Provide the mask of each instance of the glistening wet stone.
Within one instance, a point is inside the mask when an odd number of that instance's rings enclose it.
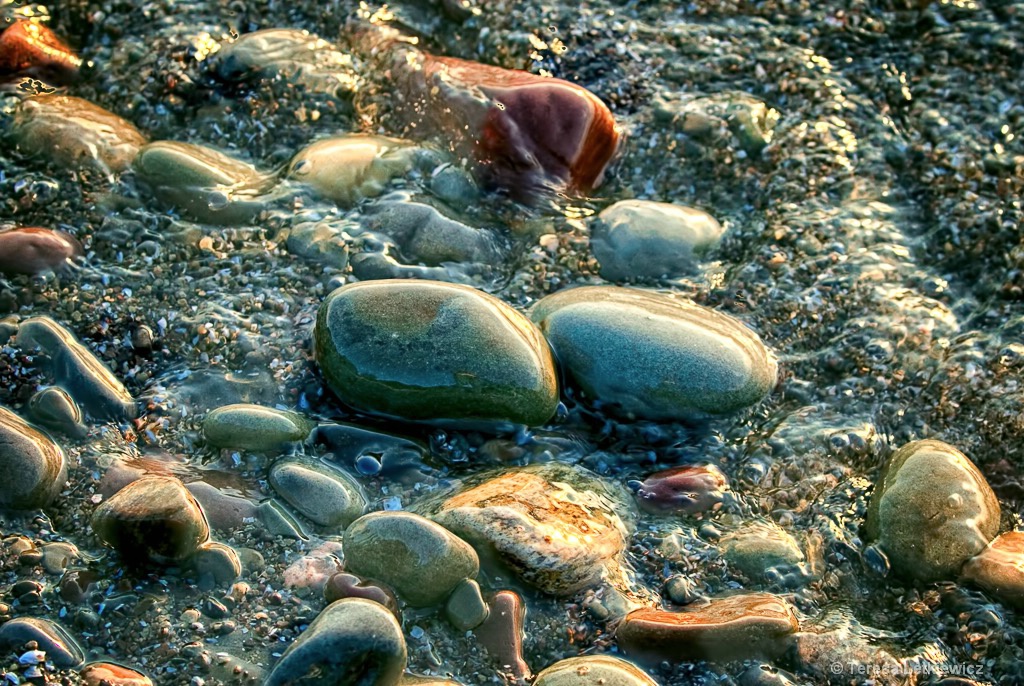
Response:
[[[364,513],[366,501],[359,483],[343,472],[316,461],[289,458],[277,461],[269,472],[268,481],[278,495],[290,504],[295,510],[315,523],[327,527],[346,527]]]
[[[588,655],[562,660],[542,670],[533,682],[535,686],[657,686],[657,682],[640,668],[625,660],[609,655]]]
[[[4,485],[0,492],[0,507],[14,509],[31,509],[48,506],[64,487],[67,479],[67,467],[65,455],[59,446],[45,434],[30,425],[8,409],[0,407],[0,477]]]
[[[78,240],[65,232],[35,227],[27,227],[0,231],[0,273],[9,274],[25,274],[34,275],[64,270],[84,255],[84,249]]]
[[[84,666],[78,674],[86,686],[152,686],[152,680],[140,672],[114,663],[104,662],[94,662]]]
[[[287,177],[308,186],[321,196],[347,207],[365,198],[380,195],[386,188],[391,179],[401,176],[411,169],[414,161],[415,148],[404,141],[384,137],[351,135],[317,141],[298,152],[288,167]]]
[[[630,416],[661,420],[674,420],[728,413],[753,405],[763,399],[776,384],[777,364],[773,355],[756,334],[736,319],[681,298],[673,298],[657,292],[617,287],[584,287],[562,290],[535,303],[530,316],[540,326],[568,377],[593,400]]]
[[[60,669],[74,668],[82,664],[85,658],[84,650],[70,632],[60,624],[43,618],[27,617],[20,617],[6,622],[0,628],[0,644],[14,650],[21,650],[28,641],[35,641],[41,650],[47,654],[47,659]]]
[[[209,413],[203,421],[203,434],[209,444],[219,448],[260,451],[277,451],[288,444],[305,440],[315,426],[314,422],[297,413],[251,404],[234,404],[217,408]]]
[[[713,465],[677,467],[652,473],[637,488],[637,502],[643,510],[656,514],[695,514],[715,509],[724,500],[724,495],[729,489],[728,479],[720,469]]]
[[[903,576],[924,581],[955,579],[964,563],[970,558],[982,552],[998,531],[1000,520],[1000,505],[984,476],[964,454],[949,444],[934,440],[921,440],[904,445],[891,456],[876,484],[866,517],[866,532],[869,540],[877,541],[887,555],[895,571]]]
[[[554,414],[559,399],[552,353],[536,328],[522,315],[494,297],[466,286],[410,280],[386,280],[346,285],[330,294],[319,309],[314,337],[317,362],[331,390],[347,404],[361,411],[414,420],[439,420],[467,424],[542,424]]]
[[[39,22],[20,20],[4,28],[0,28],[0,77],[20,75],[33,76],[52,83],[65,83],[74,81],[82,64],[82,59],[47,26]]]
[[[1024,607],[1024,532],[1014,531],[999,535],[979,554],[967,561],[962,570],[961,578],[978,586],[1008,605],[1018,608]]]

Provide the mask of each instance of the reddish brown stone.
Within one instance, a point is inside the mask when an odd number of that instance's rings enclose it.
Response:
[[[144,675],[134,670],[116,664],[104,662],[97,662],[86,665],[79,673],[85,686],[152,686],[152,681]]]
[[[63,82],[72,81],[77,74],[82,62],[78,56],[45,25],[25,20],[15,22],[0,35],[0,75],[12,75],[23,74]]]
[[[0,273],[33,275],[60,270],[85,253],[81,243],[70,234],[43,228],[29,227],[0,231]]]
[[[644,510],[654,513],[671,513],[694,514],[712,509],[722,502],[724,492],[729,489],[727,477],[716,467],[712,465],[686,466],[657,472],[647,477],[637,491],[637,501]]]
[[[1024,609],[1024,532],[1015,531],[1004,533],[997,537],[980,553],[965,564],[962,571],[963,579],[972,582],[1007,604]]]
[[[363,579],[355,575],[343,571],[332,575],[324,587],[324,600],[329,604],[341,599],[351,597],[364,598],[378,603],[388,608],[401,622],[401,615],[396,594],[386,584],[372,579]]]
[[[581,86],[562,80],[453,58],[428,55],[408,46],[397,50],[393,73],[405,82],[407,103],[398,113],[409,125],[407,136],[422,136],[425,130],[452,141],[457,152],[467,156],[486,180],[521,196],[531,196],[541,190],[586,193],[599,185],[623,138],[610,110],[598,97]]]
[[[511,682],[524,683],[531,678],[532,672],[523,658],[523,637],[526,609],[520,596],[513,591],[504,590],[496,593],[490,603],[490,611],[487,619],[474,632],[479,641],[487,650],[493,661],[499,669]]]
[[[655,662],[704,659],[723,661],[761,657],[772,658],[785,650],[784,638],[800,628],[790,604],[777,596],[765,593],[752,593],[715,599],[705,606],[679,612],[671,612],[658,609],[642,609],[630,612],[615,631],[618,645],[631,658]]]

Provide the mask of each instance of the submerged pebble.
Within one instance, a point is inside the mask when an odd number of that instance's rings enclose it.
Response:
[[[537,330],[525,317],[495,297],[465,286],[409,280],[384,280],[347,285],[331,293],[320,307],[314,338],[317,361],[330,388],[343,402],[363,411],[414,420],[445,420],[456,423],[541,425],[554,414],[558,401],[557,382],[552,354]]]
[[[57,431],[73,437],[83,437],[86,433],[88,428],[83,425],[83,417],[80,409],[71,396],[61,388],[55,386],[42,389],[33,395],[29,401],[28,410],[34,420],[46,428]]]
[[[967,561],[961,572],[961,578],[980,587],[1008,605],[1018,608],[1024,607],[1024,532],[1015,531],[1000,534],[979,554]]]
[[[38,645],[38,649],[46,653],[47,659],[60,669],[75,668],[85,661],[85,652],[69,631],[59,623],[42,618],[28,617],[19,617],[5,622],[0,628],[0,644],[15,650],[21,650],[28,641],[35,641]]]
[[[203,434],[209,444],[218,448],[264,452],[276,451],[291,443],[304,441],[315,427],[315,423],[300,414],[252,404],[234,404],[217,408],[208,413],[203,422]]]
[[[361,598],[381,604],[393,613],[397,618],[401,619],[401,613],[397,596],[389,586],[373,579],[363,579],[355,575],[344,572],[337,572],[328,579],[323,590],[324,599],[329,604],[344,598]]]
[[[435,208],[425,204],[405,201],[390,201],[382,200],[366,210],[367,216],[364,222],[368,229],[386,234],[396,240],[406,253],[425,264],[433,266],[449,262],[476,262],[489,263],[496,262],[500,255],[495,236],[486,230],[477,229],[445,216]]]
[[[84,255],[84,249],[78,240],[65,232],[35,227],[0,230],[0,273],[35,275],[60,271],[66,268]]]
[[[15,509],[33,509],[49,505],[64,487],[67,477],[67,466],[65,456],[61,448],[42,432],[34,428],[8,409],[0,407],[0,473],[4,486],[0,491],[0,507]]]
[[[413,167],[415,148],[401,140],[375,136],[351,135],[317,141],[298,152],[292,160],[287,171],[288,178],[307,185],[318,194],[339,204],[348,207],[365,198],[377,196],[385,190],[392,179],[403,175]]]
[[[733,412],[761,401],[776,384],[777,365],[774,357],[754,332],[732,317],[685,300],[638,289],[610,287],[584,287],[562,290],[535,303],[530,315],[544,333],[564,370],[590,398],[630,415],[652,419],[682,419]]]
[[[346,527],[363,514],[367,502],[359,485],[353,478],[341,471],[315,461],[288,458],[277,461],[270,470],[268,480],[275,492],[298,512],[320,526],[331,527]]]
[[[80,670],[79,675],[86,686],[153,686],[151,679],[140,672],[120,665],[108,662],[94,662],[86,665]]]
[[[656,514],[662,513],[695,514],[715,509],[722,501],[729,488],[728,479],[718,467],[709,464],[700,466],[684,466],[656,472],[644,479],[637,489],[637,501],[643,510]]]
[[[657,686],[657,682],[637,666],[625,660],[609,655],[587,655],[562,660],[542,670],[536,677],[533,686]]]
[[[776,525],[765,522],[759,522],[746,526],[723,537],[720,542],[724,558],[730,567],[749,579],[756,581],[764,580],[772,570],[791,568],[804,563],[805,557],[798,542],[787,532]]]
[[[0,76],[27,75],[58,83],[74,81],[83,62],[69,46],[64,43],[49,27],[42,23],[26,20],[19,20],[5,28],[0,28]]]

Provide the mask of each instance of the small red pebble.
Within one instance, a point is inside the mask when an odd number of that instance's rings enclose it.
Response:
[[[63,82],[71,81],[75,78],[82,63],[81,59],[45,25],[21,19],[10,26],[0,34],[0,75],[16,75],[23,74]]]
[[[84,255],[84,251],[80,242],[72,236],[66,233],[43,228],[16,228],[0,232],[0,273],[9,274],[26,274],[33,275],[60,270],[76,259]]]

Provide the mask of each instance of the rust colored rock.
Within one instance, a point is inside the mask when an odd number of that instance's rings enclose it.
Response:
[[[798,629],[799,624],[790,605],[780,597],[765,593],[753,593],[714,599],[709,604],[688,611],[674,612],[651,608],[636,610],[627,615],[615,631],[619,646],[631,658],[650,661],[710,660],[725,661],[758,657],[772,658],[785,650],[785,638]]]
[[[523,637],[526,609],[520,596],[513,591],[504,590],[496,593],[490,603],[490,611],[487,619],[473,631],[482,645],[486,648],[494,663],[510,682],[521,684],[532,678],[532,672],[523,658]]]
[[[0,273],[36,275],[60,270],[84,255],[83,247],[77,239],[67,233],[43,228],[28,227],[0,231]]]
[[[729,488],[727,477],[714,465],[678,467],[657,472],[647,477],[637,490],[637,501],[641,508],[650,513],[659,514],[675,513],[682,514],[694,514],[712,509],[722,502],[724,493]]]
[[[343,572],[339,572],[332,575],[328,580],[323,590],[325,601],[329,604],[341,599],[353,597],[362,598],[376,602],[384,606],[394,614],[401,621],[401,615],[396,594],[386,585],[381,582],[370,579],[363,579],[355,575]]]
[[[76,77],[82,61],[54,32],[44,25],[26,20],[16,21],[0,35],[0,76],[22,74],[60,82],[70,82]]]
[[[431,56],[407,45],[395,51],[392,73],[403,86],[406,102],[396,113],[407,127],[405,135],[422,137],[424,131],[451,140],[455,151],[470,158],[485,181],[507,189],[515,196],[528,198],[544,190],[586,193],[599,186],[622,141],[622,133],[608,107],[590,91],[571,82],[449,57]]]
[[[967,561],[962,570],[962,578],[973,583],[1007,604],[1019,608],[1024,608],[1024,532],[1014,531],[1002,534],[994,539],[981,553]]]
[[[152,681],[144,675],[132,669],[108,662],[94,662],[83,667],[79,675],[86,686],[152,686]]]

